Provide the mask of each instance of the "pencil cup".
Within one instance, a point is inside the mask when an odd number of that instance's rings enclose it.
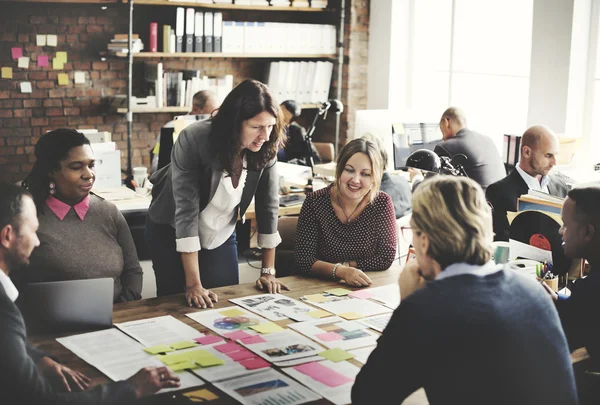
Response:
[[[493,243],[494,247],[495,247],[494,256],[494,260],[496,264],[506,264],[509,260],[509,242],[504,242],[498,241]]]
[[[545,279],[544,282],[547,285],[555,292],[559,291],[558,290],[558,277],[555,277],[551,279]],[[542,279],[538,277],[536,277],[538,282],[541,282]]]

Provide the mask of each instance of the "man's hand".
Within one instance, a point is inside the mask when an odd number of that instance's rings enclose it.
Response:
[[[68,392],[73,390],[82,391],[88,388],[90,381],[89,377],[77,371],[75,371],[66,366],[60,364],[48,357],[43,357],[38,363],[38,369],[41,375],[42,375],[54,383],[55,382],[62,388]]]
[[[167,367],[146,367],[141,369],[127,380],[133,387],[136,393],[137,399],[142,398],[153,394],[159,390],[165,388],[174,388],[180,386],[180,378]]]
[[[266,288],[269,293],[280,293],[283,289],[289,291],[289,288],[274,276],[269,274],[263,274],[256,282],[256,286],[261,290]]]
[[[213,300],[215,303],[219,301],[218,300],[217,294],[204,288],[200,285],[186,287],[186,296],[185,296],[188,306],[194,306],[200,308],[213,308]]]
[[[420,275],[418,263],[416,259],[413,259],[408,261],[400,274],[399,279],[399,283],[401,299],[405,299],[406,298],[416,291],[425,287],[427,281]]]

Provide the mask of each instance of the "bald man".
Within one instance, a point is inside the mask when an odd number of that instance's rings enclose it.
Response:
[[[467,126],[467,120],[465,114],[461,109],[454,107],[450,107],[442,115],[439,126],[443,136],[443,141],[434,147],[434,152],[440,156],[445,156],[452,158],[456,155],[461,154],[465,155],[467,159],[463,166],[468,176],[477,182],[485,191],[488,186],[493,183],[500,180],[506,176],[505,168],[497,148],[491,138],[471,130]]]
[[[555,166],[558,153],[558,138],[550,129],[544,126],[533,126],[525,131],[522,137],[520,159],[515,169],[503,179],[489,186],[486,192],[486,197],[493,210],[493,220],[495,236],[495,240],[508,241],[509,237],[509,225],[507,217],[507,211],[517,212],[517,201],[520,196],[528,193],[529,189],[540,191],[563,198],[567,195],[569,188],[561,178],[549,175],[550,170]]]

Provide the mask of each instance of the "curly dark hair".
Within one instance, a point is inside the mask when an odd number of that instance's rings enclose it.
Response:
[[[234,166],[239,155],[240,145],[240,136],[243,122],[265,111],[271,114],[276,119],[276,123],[270,135],[269,139],[258,152],[246,151],[248,170],[261,170],[271,160],[275,157],[280,146],[285,140],[284,126],[279,106],[265,84],[255,80],[247,79],[234,88],[227,96],[212,119],[210,138],[210,144],[213,153],[220,158],[221,163],[229,175],[234,175]]]
[[[51,180],[49,174],[53,171],[60,169],[60,161],[66,159],[70,150],[75,147],[86,145],[90,145],[90,141],[81,133],[72,129],[61,128],[56,130],[51,131],[42,136],[35,146],[35,154],[36,160],[31,171],[22,183],[22,186],[28,190],[32,195],[38,212],[42,212],[44,203],[49,195],[49,184]]]

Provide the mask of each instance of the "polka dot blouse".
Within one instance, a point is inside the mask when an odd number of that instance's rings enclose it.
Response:
[[[379,192],[373,202],[369,204],[359,216],[348,224],[342,223],[336,215],[330,198],[331,184],[330,186],[309,194],[303,204],[300,215],[295,236],[295,248],[294,261],[295,271],[299,273],[309,273],[313,264],[318,260],[333,263],[355,260],[358,268],[364,271],[376,271],[387,270],[392,264],[396,254],[397,242],[395,214],[391,198],[385,192]]]

